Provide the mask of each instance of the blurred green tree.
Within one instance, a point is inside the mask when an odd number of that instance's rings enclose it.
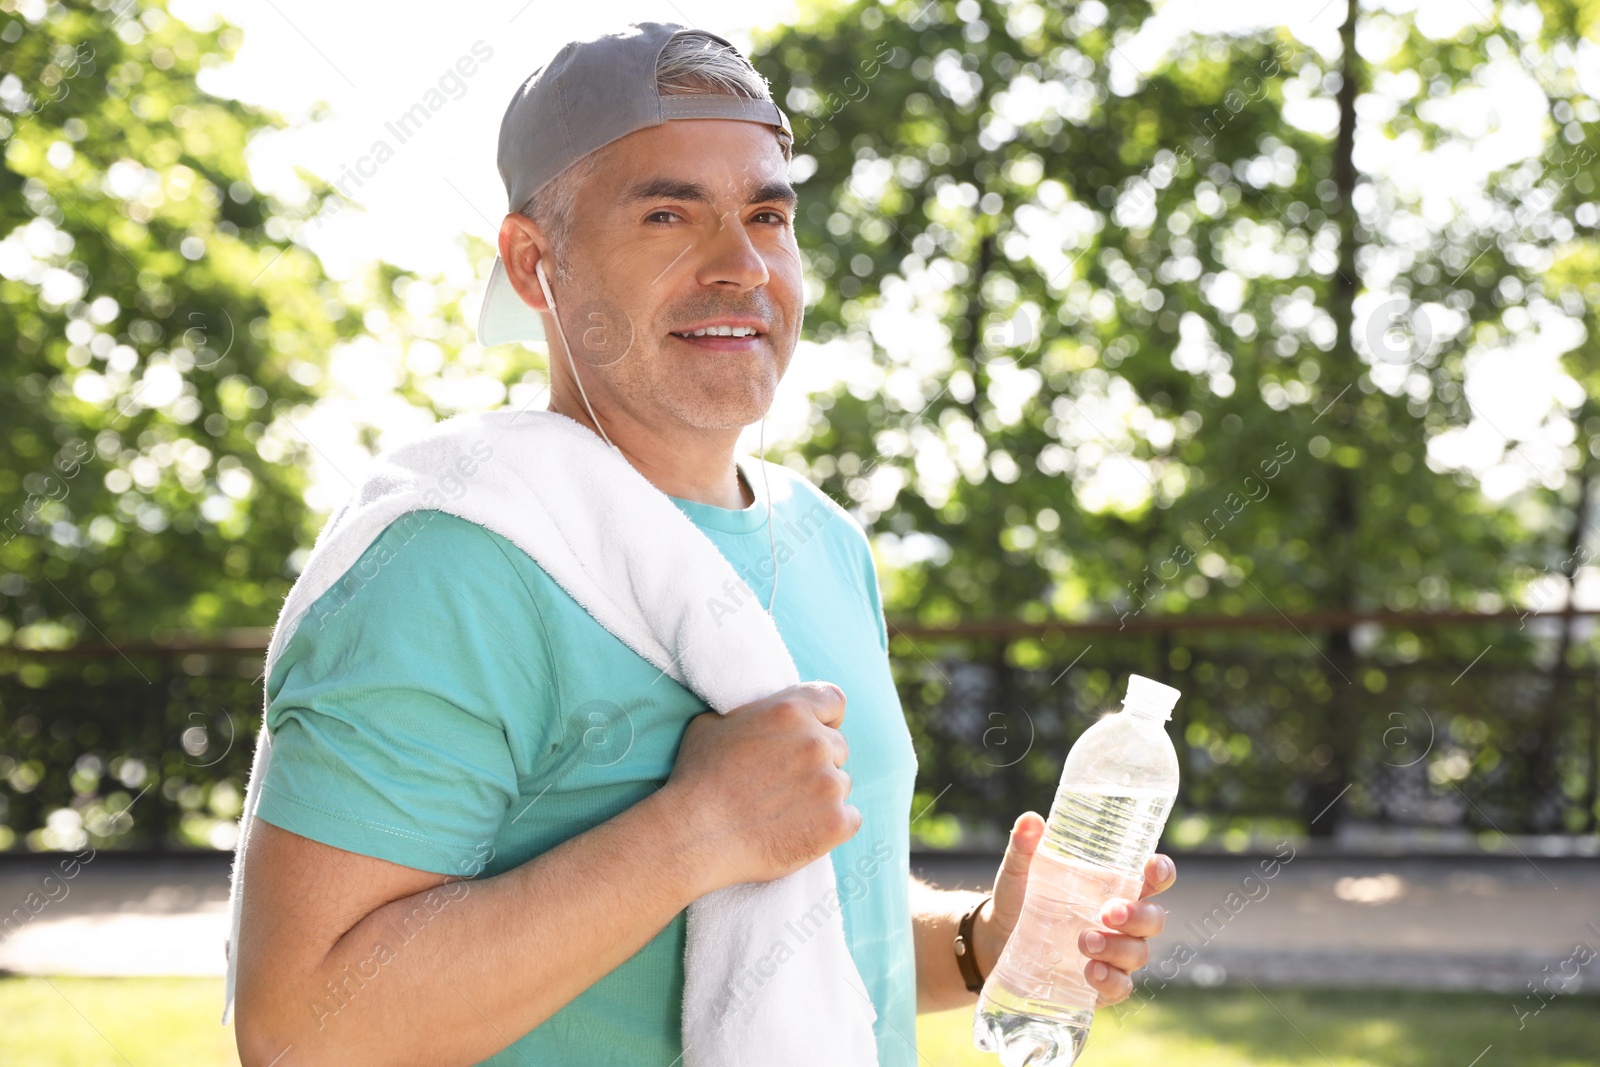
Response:
[[[203,92],[199,73],[230,61],[243,40],[236,27],[191,27],[154,2],[0,3],[0,353],[0,704],[0,849],[24,832],[29,847],[70,847],[84,830],[95,844],[228,845],[261,708],[253,663],[111,655],[100,661],[44,660],[11,652],[107,642],[120,651],[173,635],[271,624],[323,519],[305,492],[315,473],[337,482],[320,431],[315,443],[302,432],[314,417],[342,419],[354,439],[375,450],[385,421],[416,425],[471,406],[530,401],[544,380],[516,350],[477,350],[460,305],[466,294],[383,263],[343,283],[327,278],[307,239],[351,202],[307,171],[297,172],[307,197],[291,203],[254,188],[245,160],[250,140],[288,125],[282,116]],[[381,403],[346,394],[331,365],[351,348],[367,377],[380,379]],[[145,787],[160,786],[128,820],[117,817]],[[469,257],[486,266],[494,250],[468,240]]]
[[[384,263],[346,283],[328,279],[306,240],[351,203],[312,173],[296,170],[308,196],[291,204],[252,186],[245,153],[250,139],[288,125],[281,116],[200,90],[197,74],[229,61],[243,39],[235,27],[196,30],[153,4],[98,3],[40,8],[30,22],[16,0],[0,0],[0,39],[4,44],[0,114],[0,349],[7,353],[0,404],[0,641],[43,647],[270,624],[322,519],[305,502],[309,468],[319,450],[301,429],[311,405],[338,392],[328,365],[341,348],[358,339],[395,382],[390,398],[426,419],[506,400],[506,383],[544,380],[519,353],[477,351],[459,306],[467,294]],[[469,240],[473,260],[492,262],[493,248]],[[374,448],[378,430],[367,424],[357,431]],[[382,421],[356,409],[351,423]]]
[[[889,564],[888,609],[935,624],[975,618],[1070,619],[1159,614],[1505,608],[1565,550],[1560,512],[1575,506],[1579,447],[1533,465],[1539,483],[1505,503],[1488,500],[1468,473],[1447,468],[1429,443],[1482,417],[1466,402],[1466,366],[1486,350],[1531,339],[1552,314],[1578,315],[1592,276],[1553,294],[1546,272],[1574,241],[1595,236],[1593,126],[1600,113],[1576,83],[1572,22],[1541,21],[1531,5],[1502,6],[1436,40],[1411,15],[1332,2],[1313,26],[1339,39],[1324,55],[1282,30],[1178,38],[1151,71],[1137,69],[1125,52],[1153,12],[1146,2],[1057,5],[1026,0],[909,0],[882,4],[819,4],[760,44],[757,62],[793,111],[803,195],[799,240],[819,285],[808,308],[810,337],[868,350],[876,367],[820,401],[804,451],[814,478],[864,519]],[[1365,699],[1383,687],[1382,659],[1476,655],[1476,636],[1391,632],[1364,650],[1348,625],[1302,635],[1286,620],[1278,651],[1316,651],[1294,690],[1304,747],[1290,757],[1311,784],[1299,801],[1309,819],[1345,789]],[[1540,151],[1491,175],[1484,204],[1455,204],[1442,224],[1422,189],[1375,166],[1377,141],[1434,164],[1470,147],[1476,132],[1440,116],[1439,100],[1470,92],[1485,107],[1504,65],[1521,61],[1546,95]],[[1047,658],[1034,641],[1003,648],[1008,663],[1034,667]],[[1525,641],[1495,654],[1525,661]],[[1338,811],[1314,828],[1331,833]]]
[[[199,91],[198,72],[228,59],[241,43],[235,28],[198,32],[154,5],[52,5],[32,22],[9,0],[0,6],[6,92],[0,126],[5,165],[0,170],[0,349],[7,353],[7,372],[0,384],[0,501],[0,638],[46,647],[183,630],[264,623],[293,580],[285,563],[308,536],[301,469],[262,449],[272,403],[305,403],[327,349],[360,328],[360,316],[338,302],[315,257],[288,239],[292,220],[317,212],[326,190],[301,207],[271,202],[251,187],[244,150],[252,134],[284,125],[268,113]]]

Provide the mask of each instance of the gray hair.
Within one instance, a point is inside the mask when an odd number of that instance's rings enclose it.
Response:
[[[772,100],[769,84],[741,53],[699,30],[685,30],[670,38],[657,59],[656,78],[659,95],[685,95],[703,93],[732,95],[759,100]],[[570,278],[564,256],[559,254],[570,237],[574,222],[574,207],[577,190],[599,170],[600,150],[584,156],[563,170],[530,199],[519,213],[539,223],[552,244],[558,278]]]

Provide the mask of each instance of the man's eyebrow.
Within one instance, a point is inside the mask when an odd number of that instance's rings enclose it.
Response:
[[[703,185],[693,181],[661,177],[644,180],[627,189],[619,200],[625,204],[639,201],[656,200],[669,200],[709,202],[710,195]]]
[[[746,203],[758,203],[779,202],[793,208],[798,202],[798,195],[796,191],[788,182],[775,180],[765,183],[756,189]]]
[[[660,177],[642,181],[624,192],[620,202],[626,204],[642,201],[663,200],[710,203],[712,198],[704,185],[691,180]],[[755,189],[746,200],[746,204],[777,202],[792,206],[798,203],[798,194],[787,181],[767,181]]]

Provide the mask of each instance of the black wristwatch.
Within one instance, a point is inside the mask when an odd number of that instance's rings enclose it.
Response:
[[[959,969],[969,991],[975,993],[981,992],[986,979],[979,971],[973,946],[973,928],[978,914],[986,903],[991,899],[992,895],[983,898],[967,911],[960,922],[957,935],[954,941],[954,949]]]

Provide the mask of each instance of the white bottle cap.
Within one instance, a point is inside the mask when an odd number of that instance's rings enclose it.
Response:
[[[1125,710],[1164,721],[1169,720],[1173,709],[1181,694],[1179,690],[1140,675],[1130,675],[1127,694],[1123,704]]]

